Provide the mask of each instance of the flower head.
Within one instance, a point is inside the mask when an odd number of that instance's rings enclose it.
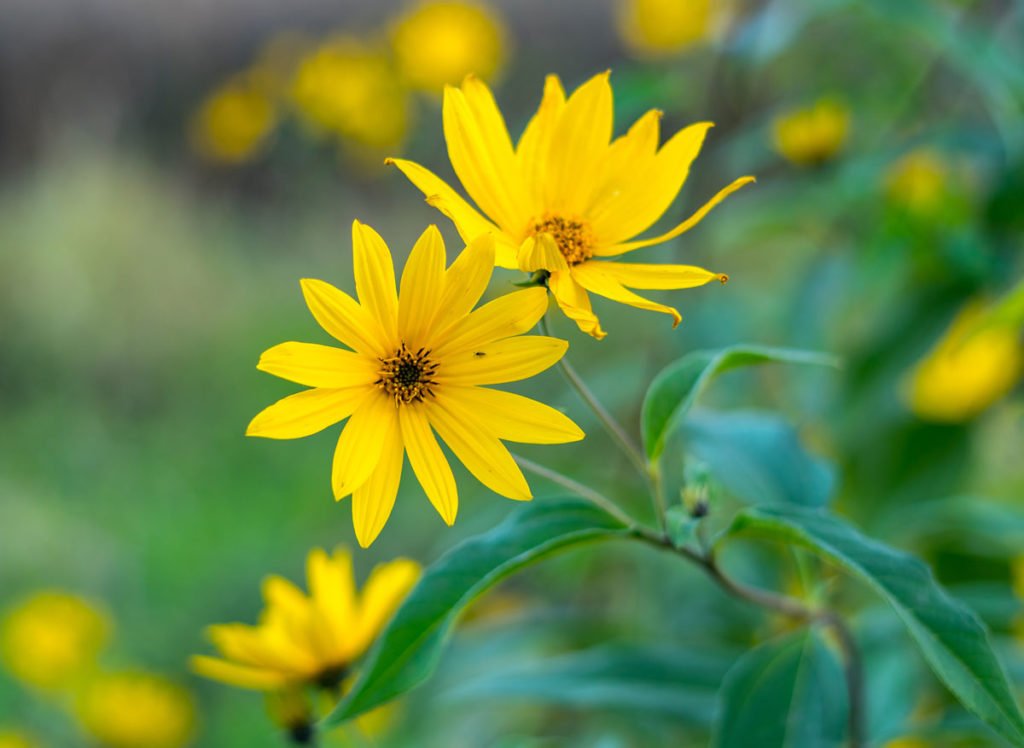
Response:
[[[1024,349],[1018,329],[1008,326],[980,327],[985,309],[976,302],[962,310],[936,345],[917,365],[910,376],[907,395],[910,408],[918,415],[929,420],[948,422],[962,422],[974,417],[1013,389],[1024,370]]]
[[[427,0],[416,5],[396,20],[392,27],[391,37],[397,68],[411,87],[439,95],[445,85],[459,82],[470,72],[488,80],[497,72],[504,59],[505,35],[500,19],[486,6],[473,2],[441,0]]]
[[[179,686],[159,676],[143,672],[118,672],[101,675],[92,680],[78,698],[77,713],[82,726],[103,745],[112,748],[178,748],[190,742],[195,723],[195,707],[191,695]]]
[[[893,164],[886,173],[885,190],[887,198],[894,204],[905,208],[909,213],[924,218],[934,216],[941,211],[950,194],[951,182],[953,175],[948,161],[939,153],[931,149],[919,148],[905,155]]]
[[[70,685],[81,678],[93,668],[99,653],[107,641],[111,625],[106,615],[88,602],[76,596],[56,591],[43,591],[33,595],[11,610],[0,623],[0,658],[12,675],[27,684],[46,690],[59,689]]]
[[[321,549],[313,549],[307,559],[308,596],[285,578],[274,576],[265,579],[262,590],[266,605],[258,625],[226,624],[211,626],[207,632],[224,659],[198,655],[192,659],[193,669],[200,674],[238,687],[276,691],[307,685],[336,689],[350,672],[353,663],[368,649],[419,577],[421,567],[411,560],[399,559],[379,565],[373,569],[360,594],[356,592],[350,553],[339,548],[331,558]]]
[[[725,18],[728,3],[721,0],[620,0],[619,31],[625,42],[636,52],[644,56],[659,57],[677,53],[707,39],[715,33]]]
[[[566,342],[543,336],[521,336],[538,322],[547,308],[546,292],[538,287],[511,293],[472,311],[485,290],[493,269],[493,238],[484,235],[468,246],[447,270],[443,239],[435,226],[429,227],[414,245],[397,291],[390,249],[374,230],[356,221],[353,226],[354,273],[359,301],[321,280],[302,280],[302,287],[308,307],[321,326],[350,350],[290,341],[265,351],[258,365],[261,370],[312,388],[281,400],[258,414],[249,425],[247,435],[284,439],[308,436],[347,418],[334,455],[332,485],[336,500],[352,495],[355,533],[363,548],[373,542],[390,515],[398,490],[405,455],[431,503],[448,525],[455,521],[458,497],[453,473],[435,437],[435,431],[473,475],[498,494],[524,501],[532,497],[524,477],[501,440],[549,444],[580,440],[584,433],[562,413],[529,398],[481,386],[522,380],[551,366],[566,352]]]
[[[837,101],[825,98],[818,101],[810,107],[790,111],[776,118],[773,124],[773,140],[776,150],[786,159],[797,165],[810,166],[821,164],[831,159],[843,148],[848,138],[850,126],[850,116],[848,108]]]
[[[291,88],[291,99],[299,116],[311,129],[320,134],[330,135],[364,146],[380,149],[396,147],[406,137],[410,116],[407,93],[401,85],[384,49],[349,37],[337,37],[327,41],[299,62]]]
[[[211,160],[231,164],[242,163],[258,155],[268,141],[278,121],[277,105],[272,96],[259,85],[254,75],[239,75],[225,83],[206,98],[192,119],[191,132],[194,145],[202,156]]]
[[[659,111],[647,112],[625,135],[612,140],[612,92],[607,73],[594,76],[567,99],[557,76],[548,76],[541,105],[514,148],[501,113],[485,83],[469,76],[460,88],[446,87],[443,108],[444,129],[451,164],[479,211],[433,173],[410,161],[390,159],[424,194],[428,201],[452,220],[466,241],[488,232],[496,237],[496,262],[499,266],[546,273],[548,286],[563,311],[586,332],[599,338],[605,335],[591,307],[590,292],[630,305],[671,315],[676,325],[681,319],[676,309],[647,300],[628,289],[686,289],[726,277],[694,266],[608,262],[610,258],[673,239],[693,227],[720,201],[754,179],[744,176],[720,191],[689,218],[665,234],[635,241],[664,214],[682,187],[711,123],[700,123],[683,129],[659,148]]]

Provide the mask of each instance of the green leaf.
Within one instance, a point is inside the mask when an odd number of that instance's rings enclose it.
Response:
[[[847,702],[844,677],[841,667],[813,630],[805,630],[784,640],[768,642],[750,651],[738,660],[726,677],[722,688],[713,745],[719,748],[748,748],[752,746],[778,746],[782,748],[824,748],[843,745],[847,715]]]
[[[642,429],[646,454],[651,461],[657,460],[663,450],[666,437],[681,421],[706,386],[717,374],[741,367],[778,362],[836,366],[837,362],[834,357],[814,352],[756,346],[734,346],[720,350],[704,350],[691,352],[665,368],[655,377],[645,396],[642,412]]]
[[[813,507],[825,506],[832,495],[835,484],[835,470],[830,463],[807,452],[801,444],[795,429],[780,417],[771,414],[751,412],[693,412],[682,424],[679,432],[687,453],[700,459],[721,484],[738,498],[750,503],[776,505],[792,504]]]
[[[864,580],[893,606],[932,669],[964,706],[1014,744],[1024,744],[1024,720],[985,628],[976,615],[962,603],[949,596],[938,584],[925,564],[916,558],[866,537],[837,518],[803,508],[765,508],[749,509],[736,517],[728,535],[755,534],[805,547],[830,560]]]
[[[650,647],[605,646],[558,656],[487,674],[464,683],[451,693],[450,697],[457,700],[498,699],[503,705],[512,699],[579,709],[624,712],[630,715],[647,714],[691,724],[708,725],[714,712],[718,689],[732,660],[727,655],[679,651],[662,646]]]
[[[622,523],[594,505],[578,499],[556,499],[521,505],[502,523],[488,532],[465,541],[448,552],[428,568],[383,632],[362,667],[359,678],[344,699],[323,721],[326,728],[363,713],[408,691],[425,680],[435,669],[448,633],[458,613],[484,591],[505,577],[561,548],[589,541],[625,536],[628,531]]]

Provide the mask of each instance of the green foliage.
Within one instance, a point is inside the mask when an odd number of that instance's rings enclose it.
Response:
[[[324,721],[325,726],[334,725],[363,713],[408,691],[426,679],[436,667],[447,636],[458,614],[479,595],[505,577],[565,547],[595,540],[624,536],[628,530],[619,521],[589,503],[576,499],[545,499],[519,508],[498,526],[455,547],[429,567],[379,638],[352,689],[338,706]]]
[[[932,669],[964,706],[1013,743],[1024,743],[1024,720],[1001,665],[994,652],[986,630],[975,614],[964,605],[953,599],[938,585],[927,566],[918,559],[866,537],[837,518],[821,513],[799,508],[756,508],[745,511],[735,518],[728,535],[753,534],[807,548],[832,561],[866,582],[893,606]]]
[[[782,748],[825,748],[843,745],[847,716],[847,707],[843,673],[837,661],[814,630],[805,630],[780,641],[770,641],[745,653],[729,672],[723,684],[713,746],[720,748],[746,748],[750,746],[770,746]]]
[[[643,403],[641,424],[646,454],[651,461],[656,461],[662,454],[668,434],[677,428],[694,405],[701,393],[718,374],[743,367],[775,362],[821,365],[837,365],[833,357],[814,352],[758,346],[737,345],[719,350],[694,351],[681,358],[661,371],[655,378],[648,389]]]

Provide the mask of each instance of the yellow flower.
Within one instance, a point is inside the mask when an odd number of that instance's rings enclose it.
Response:
[[[626,134],[612,141],[612,93],[607,72],[596,76],[576,90],[567,101],[558,77],[548,76],[541,105],[514,149],[503,118],[486,84],[470,76],[460,88],[446,87],[443,108],[444,130],[452,167],[483,216],[439,177],[414,162],[390,159],[424,194],[429,202],[451,218],[466,242],[489,231],[496,237],[496,263],[502,267],[546,272],[548,285],[563,311],[586,332],[598,338],[605,336],[592,309],[588,291],[626,304],[671,315],[675,325],[682,319],[676,309],[644,299],[626,288],[659,289],[690,288],[727,277],[693,266],[607,262],[608,258],[671,240],[696,225],[716,204],[754,178],[742,177],[723,189],[694,214],[669,232],[644,240],[630,240],[652,226],[667,210],[683,185],[711,124],[703,122],[683,129],[658,150],[660,111],[647,112]]]
[[[350,37],[337,37],[320,46],[299,63],[291,88],[292,101],[301,119],[316,132],[330,134],[375,149],[394,148],[403,141],[407,131],[410,117],[407,96],[383,50]]]
[[[141,672],[119,672],[100,675],[89,684],[80,696],[77,705],[77,715],[84,729],[100,743],[111,748],[175,748],[186,745],[191,739],[195,722],[195,707],[190,694],[179,686],[157,675]]]
[[[496,74],[504,59],[505,33],[501,22],[491,9],[473,2],[454,2],[429,0],[420,3],[396,20],[392,27],[391,38],[396,63],[401,73],[410,86],[427,92],[439,94],[445,85],[457,83],[470,73],[489,80]]]
[[[923,217],[928,217],[941,210],[949,194],[951,171],[947,162],[939,153],[927,148],[920,148],[907,154],[892,165],[886,173],[885,182],[885,194],[892,203],[903,207],[911,213]]]
[[[718,31],[726,17],[727,3],[720,0],[621,0],[618,21],[619,33],[628,46],[641,55],[653,57],[672,55],[707,39]]]
[[[258,625],[226,624],[211,626],[207,632],[224,659],[198,655],[192,658],[192,668],[201,675],[240,687],[272,691],[309,684],[335,690],[350,673],[352,664],[368,649],[419,577],[420,567],[415,561],[400,559],[375,566],[359,595],[356,591],[350,554],[344,549],[336,549],[333,558],[317,547],[307,557],[308,596],[289,581],[277,576],[268,577],[262,586],[266,606]]]
[[[458,505],[454,475],[434,436],[435,430],[472,474],[493,491],[513,499],[528,500],[532,496],[523,475],[501,440],[549,444],[580,440],[584,433],[562,413],[522,396],[480,386],[522,380],[551,366],[565,353],[567,342],[543,336],[521,336],[541,319],[547,307],[545,290],[533,288],[512,293],[471,311],[486,288],[493,269],[493,239],[484,235],[467,247],[446,272],[444,243],[437,228],[431,225],[413,246],[397,293],[390,249],[374,230],[356,221],[353,225],[354,272],[359,301],[321,280],[302,280],[306,302],[320,326],[351,350],[297,342],[286,342],[264,352],[257,368],[313,389],[287,397],[258,414],[249,425],[247,435],[283,439],[304,437],[349,417],[335,450],[332,475],[333,496],[339,500],[351,494],[353,519],[357,539],[364,548],[376,538],[391,513],[397,492],[405,453],[426,495],[448,525],[454,522]]]
[[[23,732],[5,729],[0,729],[0,748],[38,748],[38,743],[28,735]]]
[[[25,683],[42,689],[51,690],[69,686],[93,668],[98,654],[107,641],[110,624],[105,614],[81,598],[57,591],[43,591],[33,595],[11,610],[0,623],[0,658],[12,675]]]
[[[965,421],[978,414],[1012,390],[1024,369],[1024,351],[1017,328],[1002,326],[978,328],[986,311],[980,303],[973,303],[961,311],[935,346],[916,366],[910,377],[907,396],[911,410],[921,417],[929,420],[949,422]]]
[[[208,96],[194,116],[191,123],[191,132],[193,143],[201,155],[211,160],[229,164],[238,164],[252,159],[264,149],[279,121],[275,102],[256,81],[255,76],[239,75],[228,81]]]
[[[816,165],[830,160],[841,150],[847,141],[850,127],[850,113],[844,105],[831,99],[821,99],[810,107],[789,112],[777,118],[773,125],[773,136],[775,148],[783,157],[797,165]]]
[[[912,736],[905,736],[892,739],[888,741],[884,744],[883,748],[933,748],[933,743],[923,738]]]

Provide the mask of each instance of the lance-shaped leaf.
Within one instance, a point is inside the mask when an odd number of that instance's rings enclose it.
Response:
[[[949,596],[936,581],[927,566],[918,559],[867,537],[838,518],[807,509],[762,507],[747,510],[736,517],[728,535],[754,534],[807,548],[859,577],[878,592],[893,606],[932,669],[964,706],[1015,745],[1024,745],[1024,720],[985,628],[976,615],[962,603]]]
[[[435,669],[447,636],[456,617],[472,600],[503,578],[557,550],[589,541],[625,536],[628,530],[620,521],[590,503],[577,499],[543,499],[533,503],[521,505],[502,523],[488,532],[462,542],[425,570],[420,580],[392,618],[368,656],[354,685],[342,701],[324,721],[325,728],[355,717],[408,691],[425,680]]]
[[[663,451],[666,438],[693,406],[701,392],[716,375],[736,368],[775,362],[836,366],[838,362],[834,357],[814,352],[757,346],[735,346],[719,350],[704,350],[691,352],[662,370],[652,382],[645,396],[642,412],[642,431],[647,458],[656,461]]]

